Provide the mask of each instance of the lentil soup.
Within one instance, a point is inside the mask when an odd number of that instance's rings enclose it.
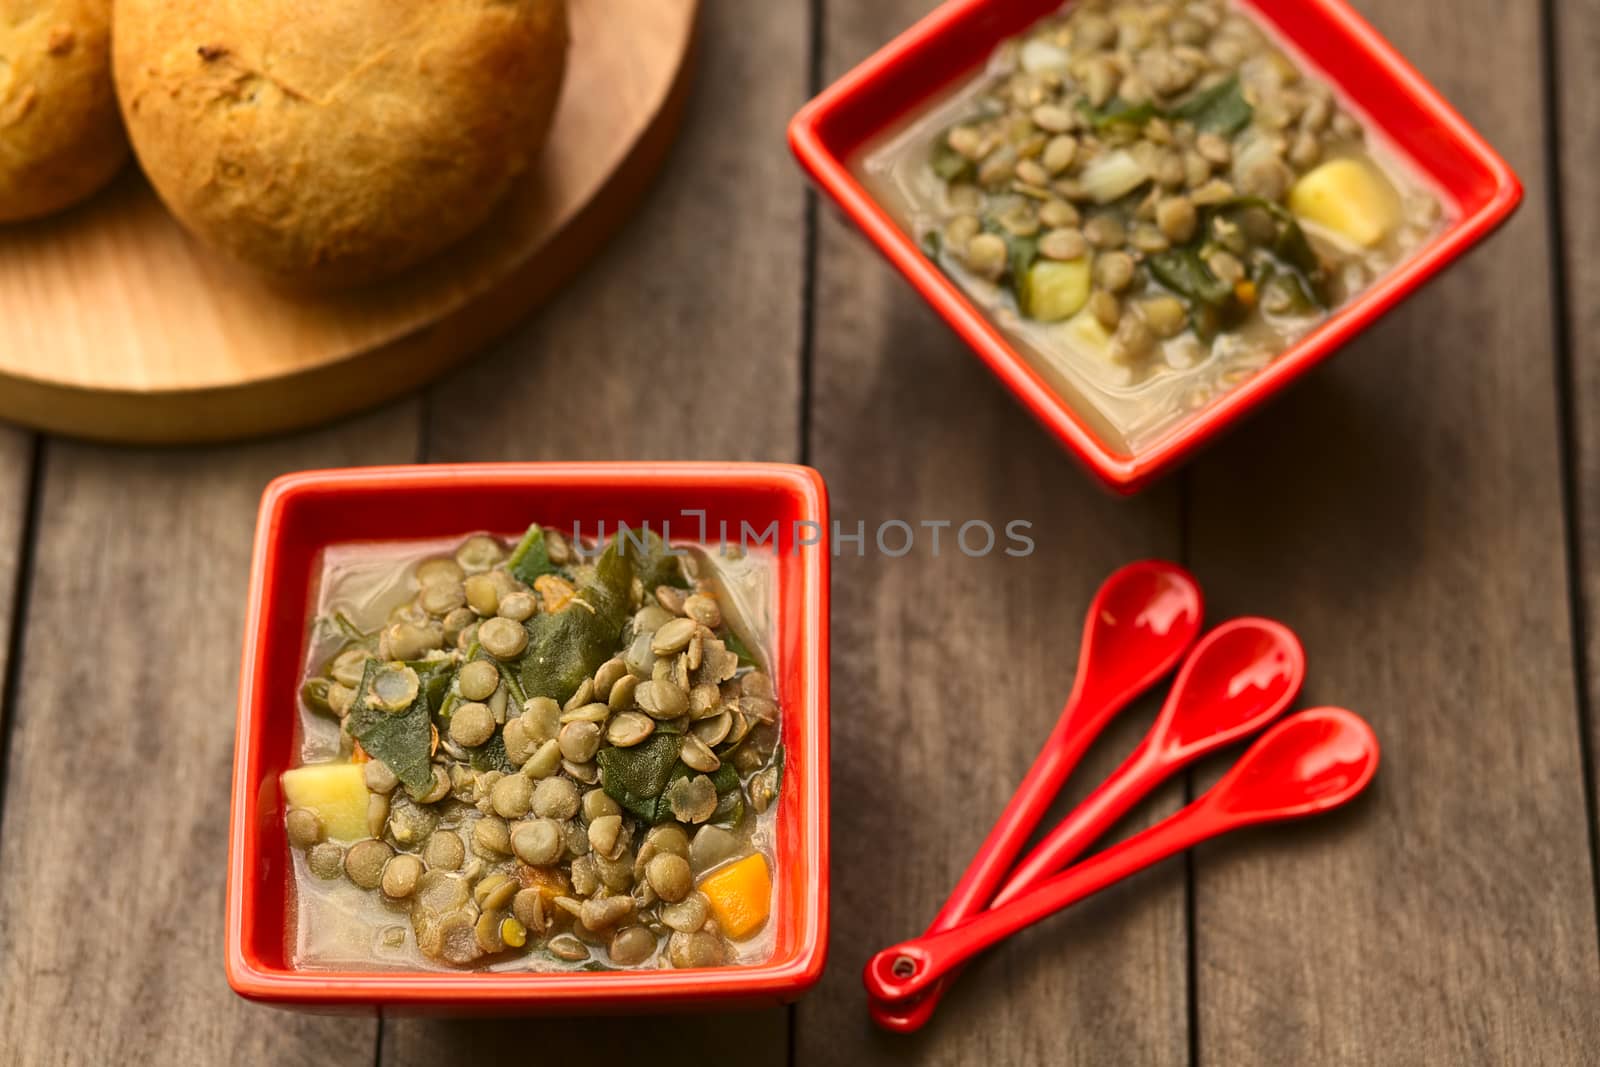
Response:
[[[324,551],[302,687],[300,763],[280,778],[294,872],[286,950],[297,968],[589,970],[760,963],[770,956],[775,816],[783,763],[777,701],[767,672],[772,588],[771,561],[756,553],[663,542],[645,531],[621,532],[602,545],[535,525],[518,541],[480,534],[456,541],[336,545]]]
[[[1362,122],[1254,17],[1222,0],[1077,0],[998,49],[983,72],[866,149],[856,163],[862,178],[933,260],[986,312],[1039,372],[1108,438],[1136,452],[1227,389],[1252,375],[1443,228],[1441,201],[1368,134]]]

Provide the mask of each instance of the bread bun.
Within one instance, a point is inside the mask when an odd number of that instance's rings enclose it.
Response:
[[[113,178],[127,158],[127,147],[111,81],[110,54],[111,0],[12,0],[0,4],[0,223],[28,219],[58,211],[87,197]]]
[[[546,139],[561,85],[568,41],[564,0],[118,0],[115,13],[114,64],[118,92],[135,151],[156,189],[175,215],[206,244],[283,282],[324,286],[356,284],[396,272],[456,241],[483,223],[517,177],[529,167]]]

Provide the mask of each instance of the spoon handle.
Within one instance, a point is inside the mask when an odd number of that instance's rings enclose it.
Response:
[[[879,952],[868,963],[863,979],[870,994],[882,1001],[897,1002],[923,994],[954,968],[1012,934],[1128,876],[1238,825],[1202,797],[1167,819],[1047,881],[1003,906],[996,907],[954,928],[907,941]]]
[[[1064,869],[1114,826],[1118,821],[1180,768],[1160,759],[1147,736],[1110,777],[1087,796],[1079,806],[1059,821],[1046,837],[1019,863],[991,902],[990,908],[1002,906],[1024,895]]]
[[[929,928],[933,932],[954,927],[986,906],[1018,853],[1081,758],[1107,722],[1132,699],[1132,694],[1109,700],[1084,696],[1075,688],[1047,742]]]
[[[1117,821],[1170,775],[1171,769],[1155,758],[1147,738],[1102,785],[1096,788],[1077,808],[1063,818],[1044,840],[1024,859],[994,898],[990,908],[998,908],[1032,890],[1084,852],[1096,840],[1103,836]],[[885,1004],[873,999],[868,1008],[876,1023],[894,1031],[910,1032],[920,1028],[930,1018],[949,983],[958,976],[960,968],[955,968],[912,1004]],[[924,937],[953,928],[949,925],[931,927]]]

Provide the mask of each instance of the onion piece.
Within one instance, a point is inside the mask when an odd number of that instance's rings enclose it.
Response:
[[[1119,149],[1098,157],[1086,166],[1081,175],[1081,182],[1097,204],[1105,204],[1119,199],[1136,189],[1150,178],[1148,171],[1127,150]]]
[[[1020,62],[1022,67],[1027,73],[1063,72],[1067,70],[1070,62],[1070,56],[1066,51],[1058,46],[1042,40],[1035,39],[1027,42],[1021,47]]]

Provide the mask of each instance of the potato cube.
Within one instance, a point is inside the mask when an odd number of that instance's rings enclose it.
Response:
[[[1398,223],[1400,216],[1399,196],[1386,176],[1371,164],[1355,159],[1343,158],[1324,163],[1302,177],[1290,191],[1289,206],[1296,218],[1324,228],[1362,247],[1371,247],[1379,243]]]
[[[365,784],[363,766],[355,763],[324,763],[303,766],[286,771],[279,777],[287,807],[313,810],[321,820],[327,837],[334,840],[353,841],[369,837],[367,825],[368,792]]]

